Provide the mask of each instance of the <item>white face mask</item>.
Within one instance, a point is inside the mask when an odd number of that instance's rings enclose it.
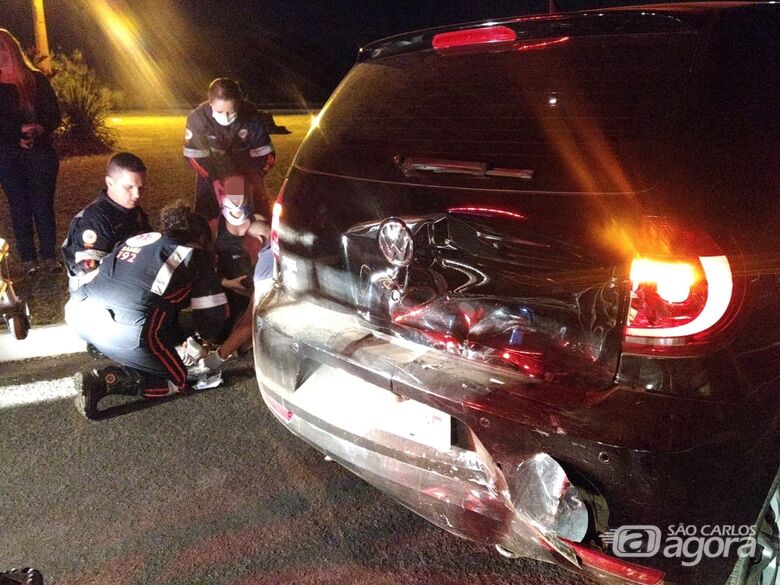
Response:
[[[244,224],[251,212],[248,206],[244,204],[245,200],[242,198],[239,203],[237,197],[235,201],[229,197],[225,197],[222,202],[221,212],[227,222],[235,226],[240,226]]]
[[[223,126],[228,126],[236,120],[237,116],[237,112],[225,112],[221,113],[212,111],[212,116],[217,123]]]

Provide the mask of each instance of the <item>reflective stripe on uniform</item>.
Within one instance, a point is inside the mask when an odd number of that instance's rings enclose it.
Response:
[[[187,374],[186,369],[178,355],[163,343],[159,336],[160,329],[165,319],[166,314],[158,309],[154,309],[151,313],[150,318],[150,322],[147,333],[147,342],[150,350],[169,373],[175,385],[180,389],[186,388],[187,378]]]
[[[99,261],[103,259],[108,253],[104,251],[96,250],[92,249],[88,249],[83,251],[76,251],[74,256],[74,260],[76,264],[77,264],[85,260],[94,260]]]
[[[208,149],[197,149],[184,147],[183,152],[184,156],[190,158],[202,158],[207,157],[211,155],[211,151]]]
[[[225,293],[218,293],[213,295],[191,298],[191,306],[193,310],[198,310],[207,309],[227,304],[228,303],[227,298]]]
[[[177,267],[192,253],[193,249],[185,246],[177,246],[160,269],[150,289],[154,293],[161,296],[164,294]]]
[[[273,147],[269,145],[258,147],[250,150],[250,157],[261,157],[269,154],[274,151]]]

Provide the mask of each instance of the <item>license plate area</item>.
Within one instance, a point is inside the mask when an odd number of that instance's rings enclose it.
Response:
[[[321,365],[289,398],[296,406],[322,420],[355,435],[380,442],[388,435],[403,440],[412,442],[441,451],[448,451],[452,444],[452,417],[446,413],[419,402],[405,398],[368,382],[339,368]]]

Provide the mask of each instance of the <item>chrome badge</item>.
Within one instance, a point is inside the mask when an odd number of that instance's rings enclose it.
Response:
[[[413,237],[411,232],[404,222],[396,218],[389,218],[382,223],[379,228],[378,239],[378,246],[383,255],[391,265],[398,267],[408,266],[412,262],[414,254],[414,246]]]

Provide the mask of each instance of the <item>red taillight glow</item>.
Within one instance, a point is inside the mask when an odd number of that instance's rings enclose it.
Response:
[[[635,293],[641,285],[650,283],[655,284],[657,294],[665,301],[669,303],[682,303],[690,298],[692,288],[702,280],[696,268],[692,263],[684,262],[668,262],[638,257],[631,263],[630,278]]]
[[[287,180],[285,180],[281,187],[272,211],[271,232],[270,236],[272,253],[277,260],[279,260],[281,255],[279,241],[279,230],[280,222],[283,212],[282,198],[287,184]]]
[[[734,285],[731,267],[727,256],[719,255],[673,260],[638,257],[633,260],[630,273],[631,287],[631,301],[625,335],[626,345],[633,349],[644,348],[651,351],[658,348],[680,346],[699,341],[713,331],[727,314],[732,303]]]
[[[441,50],[473,45],[499,43],[512,42],[516,40],[517,36],[513,29],[503,26],[493,26],[491,27],[469,29],[443,33],[438,34],[433,37],[432,43],[434,49]]]
[[[719,335],[734,315],[737,297],[731,262],[717,243],[703,231],[686,227],[662,217],[646,217],[641,225],[632,229],[629,241],[635,254],[630,267],[630,304],[625,326],[624,350],[631,353],[648,354],[686,354],[690,351],[696,351]]]
[[[467,48],[482,45],[501,45],[501,50],[529,51],[543,49],[565,43],[570,40],[570,36],[544,39],[533,41],[518,41],[516,32],[511,28],[504,26],[491,26],[487,27],[448,32],[435,35],[432,40],[433,48],[439,51],[445,51],[449,49]]]
[[[624,561],[578,543],[561,538],[564,542],[572,548],[585,566],[598,572],[621,578],[627,583],[639,585],[659,585],[663,583],[665,574],[664,572]]]

